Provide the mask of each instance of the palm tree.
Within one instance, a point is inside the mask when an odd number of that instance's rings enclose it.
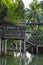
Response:
[[[40,11],[41,7],[39,5],[40,3],[38,1],[34,0],[30,5],[30,9],[27,9],[26,12],[26,16],[28,17],[26,17],[29,21],[34,22],[39,22],[37,23],[41,22],[42,15],[41,15]],[[33,26],[32,26],[33,28],[35,27]],[[39,25],[38,28],[39,30]]]

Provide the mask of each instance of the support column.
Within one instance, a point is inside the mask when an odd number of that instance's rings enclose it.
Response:
[[[1,54],[1,38],[0,40],[0,56]]]
[[[22,43],[20,39],[20,57],[22,56],[21,49],[21,45],[22,47],[21,43]],[[20,65],[22,65],[22,58],[20,58]]]
[[[18,61],[17,60],[17,42],[16,44],[16,65],[17,65]]]
[[[33,45],[32,47],[32,54],[33,52]]]
[[[7,40],[5,40],[5,55],[7,52]]]
[[[38,46],[36,46],[36,52],[38,55]]]
[[[1,55],[4,54],[2,55],[6,55],[7,50],[6,47],[7,46],[6,43],[7,43],[5,39],[1,39]]]
[[[21,55],[21,39],[20,41],[20,57]]]
[[[5,54],[5,40],[1,39],[1,55],[4,54]]]

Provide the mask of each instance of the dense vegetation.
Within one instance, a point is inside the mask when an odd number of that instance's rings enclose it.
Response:
[[[34,1],[30,4],[30,8],[28,9],[26,9],[26,19],[28,19],[28,22],[32,22],[35,23],[33,22],[43,23],[43,4],[42,6],[43,2],[43,1],[37,2],[39,1]],[[43,26],[36,25],[38,26],[34,25],[31,25],[27,27],[27,30],[31,31],[31,35],[29,39],[30,40],[34,43],[43,44]]]
[[[13,23],[15,24],[16,22],[16,24],[21,21],[24,21],[25,16],[24,18],[25,9],[24,11],[24,5],[22,1],[23,0],[18,1],[20,0],[16,0],[15,2],[12,0],[1,0],[0,3],[0,22],[4,22]]]
[[[32,32],[30,37],[29,40],[30,40],[34,43],[41,44],[43,44],[43,31],[41,30],[37,30]]]
[[[38,22],[38,23],[42,22],[43,24],[43,1],[37,2],[39,1],[34,1],[30,4],[30,8],[26,8],[25,10],[24,5],[24,4],[22,0],[15,0],[15,3],[14,0],[0,0],[0,23],[11,23],[16,24],[20,22],[26,22],[27,19],[29,23],[30,22]],[[43,43],[42,39],[43,41],[43,27],[36,25],[38,26],[32,25],[26,27],[28,28],[26,29],[30,30],[31,28],[32,35],[31,33],[31,38],[37,41],[42,41]],[[36,31],[35,32],[35,30],[36,30]],[[39,31],[40,30],[42,31]],[[11,42],[12,42],[12,41],[11,40]],[[14,42],[13,41],[13,43],[14,43]]]

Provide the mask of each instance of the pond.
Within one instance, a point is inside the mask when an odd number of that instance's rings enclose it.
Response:
[[[1,57],[0,55],[0,65],[43,65],[43,55],[33,55],[27,52],[26,52],[27,55],[25,56],[24,55],[20,57],[18,53],[18,56],[17,57],[13,55],[15,54],[4,56]],[[27,56],[28,54],[29,56],[28,55],[28,59]]]

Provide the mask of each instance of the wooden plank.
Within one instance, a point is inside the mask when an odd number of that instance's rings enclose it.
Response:
[[[28,25],[39,25],[43,26],[43,23],[40,23],[30,22],[25,23]]]
[[[39,47],[43,47],[43,45],[36,45]]]
[[[26,42],[34,46],[36,45],[31,42],[27,40],[26,41]]]
[[[4,39],[8,39],[19,40],[23,40],[25,38],[23,37],[17,37],[5,36]]]

